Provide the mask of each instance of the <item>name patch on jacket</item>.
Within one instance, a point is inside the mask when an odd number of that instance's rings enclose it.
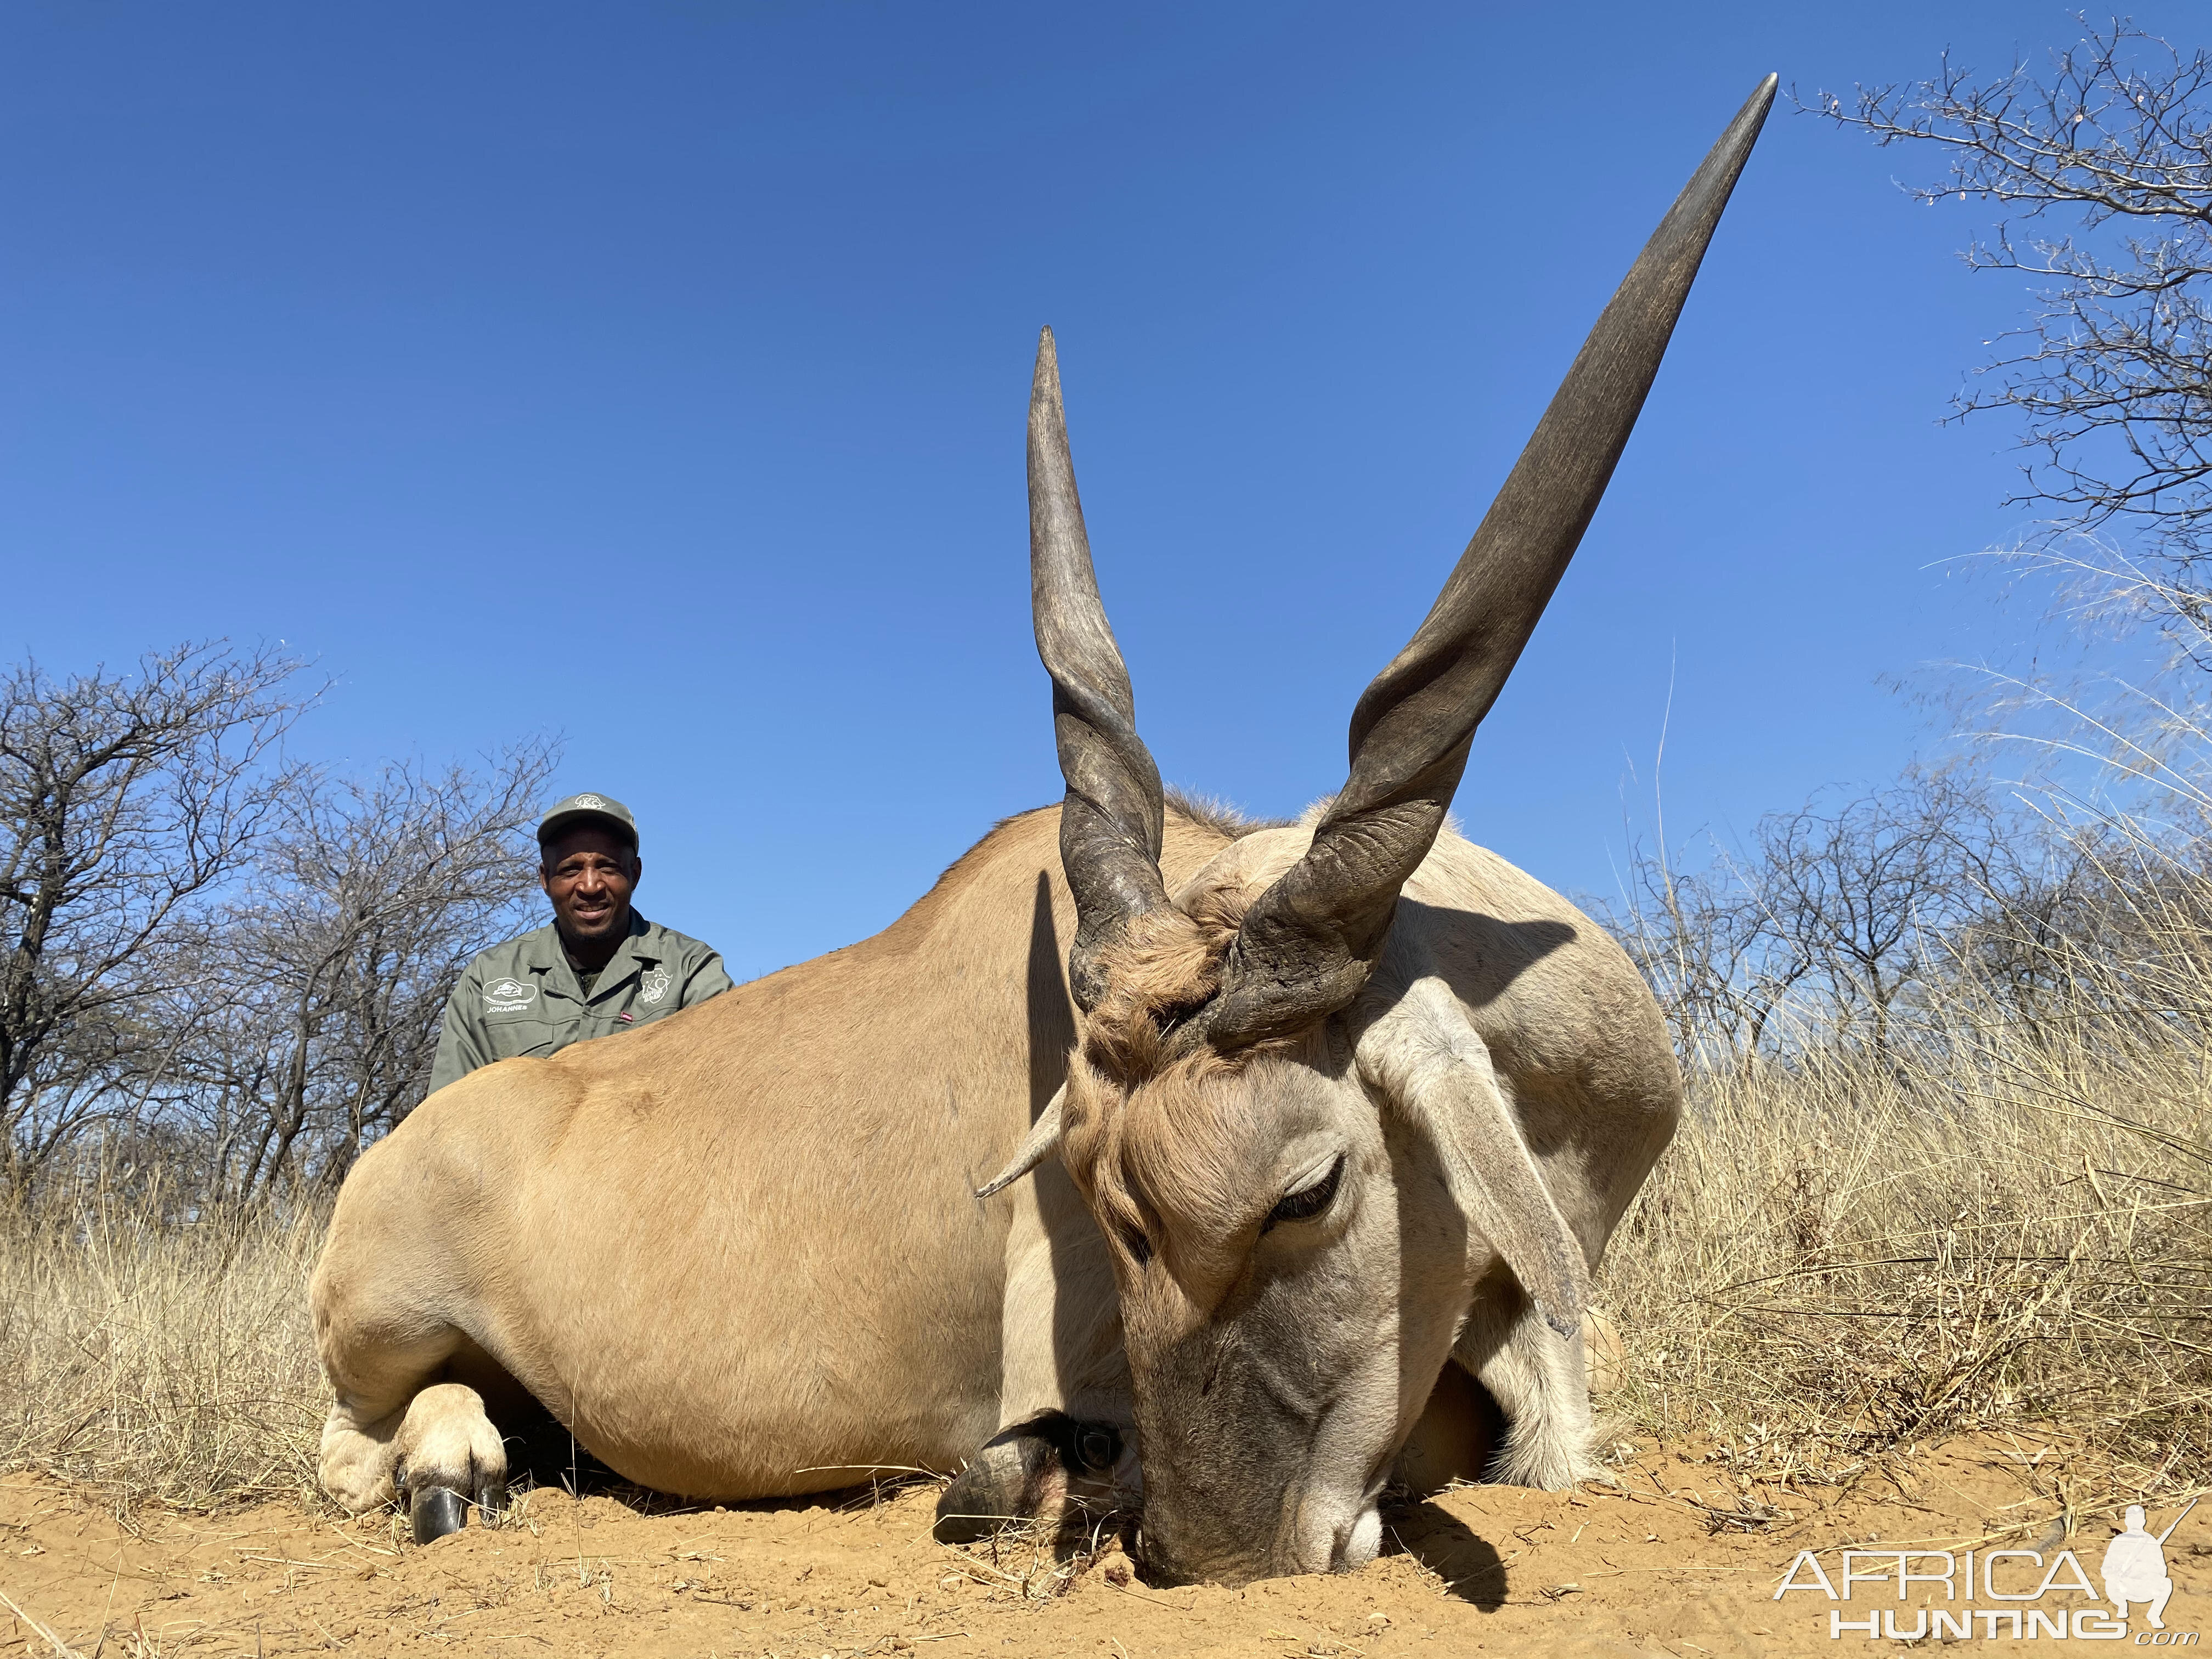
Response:
[[[484,1006],[486,1012],[506,1013],[520,1012],[529,1007],[538,998],[538,988],[532,984],[526,984],[512,977],[502,977],[484,987]]]

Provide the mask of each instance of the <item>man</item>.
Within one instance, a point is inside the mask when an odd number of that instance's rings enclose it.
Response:
[[[483,952],[470,964],[449,999],[430,1082],[433,1091],[494,1060],[519,1056],[548,1056],[576,1042],[624,1031],[704,1000],[732,986],[717,951],[696,940],[648,921],[635,913],[629,900],[641,876],[635,820],[627,807],[606,796],[585,793],[562,799],[543,815],[538,833],[540,881],[555,912],[553,924]]]

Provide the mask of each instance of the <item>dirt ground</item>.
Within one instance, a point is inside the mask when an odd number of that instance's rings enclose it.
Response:
[[[850,1659],[849,1656],[1265,1656],[1267,1659],[1375,1659],[1449,1653],[1724,1656],[1838,1651],[1820,1594],[1772,1595],[1798,1552],[1860,1547],[2073,1549],[2094,1575],[2126,1492],[2053,1446],[1990,1437],[1949,1442],[1839,1487],[1801,1486],[1717,1455],[1646,1449],[1624,1462],[1617,1486],[1563,1494],[1471,1486],[1391,1510],[1384,1556],[1362,1571],[1225,1588],[1148,1588],[1115,1544],[1061,1561],[1036,1545],[948,1549],[930,1540],[934,1485],[724,1510],[647,1505],[542,1489],[527,1495],[509,1521],[416,1548],[390,1513],[343,1522],[291,1504],[210,1516],[142,1515],[125,1526],[83,1492],[29,1475],[0,1480],[0,1654],[106,1656],[422,1652]],[[2165,1621],[2176,1632],[2212,1626],[2212,1504],[2177,1530],[2165,1553],[2177,1590]],[[1911,1626],[1925,1594],[1899,1603],[1892,1588],[1859,1590],[1845,1618],[1887,1607]],[[1997,1652],[2026,1644],[1978,1632],[1965,1646]],[[2146,1645],[2140,1607],[2125,1645]],[[2087,1606],[2056,1592],[2045,1605]]]

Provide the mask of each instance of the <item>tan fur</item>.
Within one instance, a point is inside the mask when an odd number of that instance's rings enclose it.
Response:
[[[1146,1183],[1174,1184],[1182,1211],[1218,1230],[1252,1200],[1232,1187],[1231,1152],[1253,1133],[1243,1094],[1208,1089],[1208,1080],[1295,1046],[1279,1044],[1222,1055],[1207,1048],[1176,1054],[1166,1032],[1174,1014],[1202,1003],[1218,985],[1223,959],[1250,903],[1304,854],[1317,812],[1298,824],[1247,830],[1173,894],[1176,909],[1143,918],[1105,958],[1109,989],[1082,1025],[1081,1061],[1071,1073],[1061,1153],[1084,1189],[1119,1218],[1142,1225]],[[1515,1091],[1535,1096],[1566,1091],[1592,1103],[1619,1103],[1639,1127],[1650,1114],[1671,1124],[1680,1088],[1671,1051],[1646,986],[1611,938],[1553,891],[1448,825],[1407,888],[1383,965],[1364,1001],[1372,1012],[1425,970],[1437,970],[1476,992],[1468,1011]],[[1571,937],[1556,951],[1516,944],[1514,927],[1554,926]],[[1589,1218],[1599,1249],[1634,1188]],[[1547,1174],[1573,1184],[1576,1172],[1555,1167]]]
[[[1294,820],[1255,817],[1220,799],[1170,786],[1164,790],[1165,805],[1199,827],[1214,831],[1233,840],[1264,830],[1285,827]]]
[[[1184,1017],[1218,984],[1224,956],[1249,903],[1306,852],[1311,822],[1242,836],[1173,893],[1175,912],[1146,917],[1103,961],[1108,989],[1084,1027],[1063,1109],[1062,1161],[1088,1201],[1114,1261],[1138,1425],[1162,1458],[1146,1462],[1147,1538],[1176,1572],[1227,1580],[1356,1564],[1376,1547],[1376,1493],[1395,1455],[1424,1481],[1458,1457],[1492,1456],[1498,1478],[1558,1489],[1592,1473],[1584,1334],[1557,1334],[1534,1293],[1571,1320],[1620,1215],[1674,1127],[1680,1089],[1668,1036],[1647,989],[1613,940],[1557,896],[1447,827],[1403,891],[1382,961],[1354,1005],[1292,1039],[1223,1055],[1188,1039]],[[1334,1156],[1342,1186],[1320,1230],[1265,1243],[1268,1213],[1288,1184]],[[1449,1352],[1502,1408],[1507,1433],[1497,1444],[1463,1390],[1437,1382]],[[1501,1252],[1528,1250],[1525,1288]],[[1268,1419],[1258,1431],[1237,1425],[1248,1407]]]
[[[1058,866],[1056,808],[1002,823],[884,933],[633,1033],[483,1070],[437,1095],[365,1158],[345,1185],[312,1291],[319,1350],[337,1398],[324,1441],[325,1486],[350,1508],[390,1495],[394,1457],[416,1445],[410,1480],[488,1480],[487,1422],[532,1394],[611,1468],[649,1486],[700,1498],[767,1497],[837,1487],[883,1467],[953,1468],[972,1455],[1008,1461],[1010,1488],[1025,1492],[1051,1472],[998,1431],[1046,1409],[1132,1425],[1132,1374],[1253,1289],[1249,1257],[1285,1173],[1270,1166],[1284,1102],[1323,1091],[1352,1138],[1384,1239],[1451,1232],[1435,1181],[1391,1192],[1407,1131],[1364,1091],[1353,1053],[1418,979],[1446,984],[1591,1264],[1673,1125],[1680,1087],[1657,1010],[1619,949],[1557,896],[1448,830],[1407,888],[1382,964],[1358,1004],[1297,1039],[1224,1057],[1188,1039],[1184,1018],[1210,994],[1245,906],[1304,851],[1310,827],[1261,829],[1235,838],[1170,809],[1162,866],[1176,908],[1145,919],[1108,961],[1106,998],[1079,1024],[1066,1000],[1063,963],[1076,918]],[[1332,1419],[1336,1471],[1297,1504],[1272,1558],[1222,1559],[1224,1576],[1324,1567],[1373,1530],[1349,1509],[1376,1463],[1414,1437],[1425,1469],[1487,1442],[1452,1388],[1430,1394],[1448,1351],[1504,1408],[1508,1475],[1557,1486],[1581,1472],[1589,1419],[1581,1342],[1557,1343],[1473,1239],[1420,1302],[1339,1275],[1337,1305],[1375,1325],[1369,1391]],[[1060,1160],[993,1200],[973,1200],[1066,1078]],[[1133,1437],[1114,1481],[1138,1480]]]
[[[1056,807],[1003,823],[882,934],[749,984],[637,1031],[483,1069],[434,1096],[364,1158],[345,1183],[311,1291],[319,1348],[338,1400],[325,1440],[325,1485],[353,1508],[388,1493],[392,1436],[410,1401],[427,1385],[450,1379],[478,1388],[496,1413],[526,1389],[611,1468],[647,1486],[704,1498],[767,1496],[836,1488],[885,1465],[953,1468],[1000,1425],[1000,1332],[1010,1205],[972,1199],[1059,1084],[1065,1052],[1032,1052],[1031,1027],[1072,1031],[1063,965],[1075,914],[1058,866]],[[1225,843],[1223,836],[1170,814],[1164,861],[1170,882],[1185,878]],[[1059,1003],[1049,1020],[1036,1006],[1040,982]]]

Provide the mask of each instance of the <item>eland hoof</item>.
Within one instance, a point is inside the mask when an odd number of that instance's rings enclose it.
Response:
[[[1071,1425],[1071,1431],[1060,1452],[1071,1475],[1110,1476],[1121,1456],[1122,1447],[1121,1433],[1113,1424],[1103,1422],[1079,1422]]]
[[[990,1469],[980,1462],[970,1465],[939,1495],[932,1534],[936,1541],[948,1546],[977,1543],[1016,1519],[1007,1512],[1009,1505]]]
[[[410,1501],[413,1541],[424,1546],[464,1528],[466,1516],[466,1501],[460,1493],[447,1486],[427,1486],[415,1490]]]

